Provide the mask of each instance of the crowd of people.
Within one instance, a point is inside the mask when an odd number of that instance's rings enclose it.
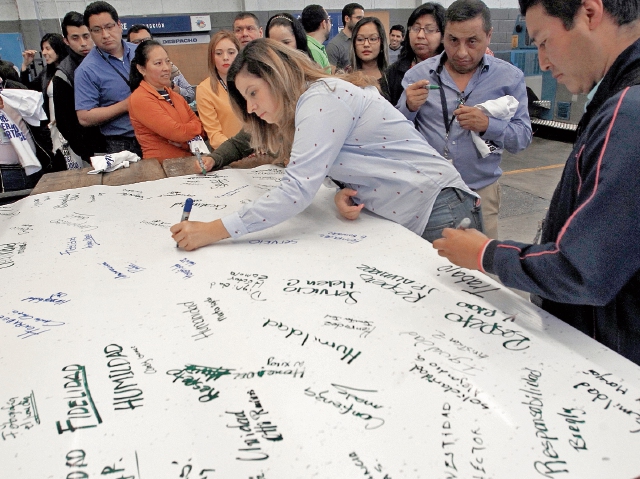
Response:
[[[462,267],[494,273],[507,285],[534,293],[541,306],[640,365],[640,246],[635,242],[638,176],[632,165],[640,152],[637,135],[628,135],[639,104],[640,0],[518,0],[532,40],[538,48],[541,68],[549,71],[573,93],[590,93],[587,108],[580,125],[576,145],[550,207],[539,244],[528,245],[497,239],[502,152],[518,153],[533,141],[524,75],[518,68],[493,56],[489,47],[493,31],[490,9],[480,0],[455,0],[447,9],[433,1],[417,6],[404,25],[393,25],[388,32],[378,18],[367,16],[361,4],[349,3],[342,11],[343,29],[329,41],[333,21],[322,5],[306,5],[298,19],[283,11],[270,17],[264,31],[257,16],[247,11],[237,15],[231,31],[221,30],[211,36],[207,59],[209,76],[194,89],[143,24],[129,27],[127,42],[116,10],[103,0],[89,4],[84,13],[70,12],[62,20],[62,35],[46,34],[40,44],[46,66],[35,79],[28,74],[36,52],[27,50],[20,70],[0,65],[5,88],[28,88],[42,92],[47,120],[28,126],[13,108],[2,101],[2,123],[15,125],[44,168],[30,175],[5,133],[0,141],[2,189],[31,188],[41,172],[83,167],[93,154],[127,151],[160,160],[190,155],[191,143],[204,137],[212,149],[205,159],[206,170],[218,169],[255,153],[286,166],[281,186],[235,213],[210,222],[182,222],[170,228],[176,243],[187,251],[273,226],[305,209],[327,178],[336,186],[335,205],[342,216],[355,221],[363,208],[402,225],[432,243],[441,255]],[[623,253],[613,241],[617,238],[632,238]]]

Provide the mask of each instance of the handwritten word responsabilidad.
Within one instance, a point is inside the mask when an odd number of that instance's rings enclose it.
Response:
[[[549,419],[545,414],[543,396],[540,386],[540,380],[543,372],[525,367],[524,377],[519,378],[526,384],[520,391],[525,393],[527,401],[520,403],[528,407],[532,419],[536,437],[541,439],[542,452],[549,460],[545,459],[534,461],[533,465],[535,470],[541,475],[550,479],[557,473],[568,473],[567,465],[566,461],[560,459],[559,455],[555,450],[553,441],[559,440],[555,435],[551,434],[546,424],[545,418]]]

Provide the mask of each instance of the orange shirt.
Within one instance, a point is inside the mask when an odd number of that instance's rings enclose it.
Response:
[[[131,95],[129,99],[129,115],[137,138],[142,148],[144,159],[155,158],[161,162],[165,159],[179,157],[192,156],[186,142],[203,133],[202,124],[198,118],[181,95],[167,89],[173,105],[166,101],[158,91],[143,79],[140,85]],[[181,145],[177,146],[169,142]]]

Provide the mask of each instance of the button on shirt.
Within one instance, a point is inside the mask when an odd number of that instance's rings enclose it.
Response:
[[[115,67],[128,81],[131,62],[134,56],[137,45],[123,41],[124,51],[124,56],[121,60],[103,51],[104,59],[100,54],[97,47],[93,48],[85,58],[75,72],[75,80],[74,89],[76,110],[90,110],[97,107],[104,107],[112,105],[129,97],[131,93],[129,86],[125,81],[114,69]],[[106,136],[113,136],[117,135],[134,137],[134,132],[127,112],[99,126],[102,134]]]
[[[428,221],[435,199],[443,188],[456,187],[469,192],[455,168],[435,151],[402,115],[372,87],[363,89],[337,78],[328,78],[314,82],[298,100],[295,117],[295,135],[289,163],[279,187],[267,193],[251,204],[221,220],[233,238],[251,232],[258,231],[282,222],[304,210],[311,202],[327,176],[359,192],[353,199],[356,204],[364,203],[366,209],[402,225],[418,234],[422,234]]]
[[[507,95],[515,97],[520,102],[516,112],[511,120],[503,120],[489,117],[489,126],[481,138],[490,142],[491,154],[484,158],[480,157],[471,137],[471,131],[463,129],[454,119],[449,136],[449,151],[454,165],[468,186],[475,190],[480,189],[494,183],[501,175],[500,161],[504,150],[515,153],[524,149],[531,143],[532,134],[524,75],[517,67],[489,55],[484,55],[481,66],[475,71],[464,92],[460,92],[444,65],[446,54],[442,53],[418,64],[406,72],[402,84],[403,88],[420,80],[427,79],[432,84],[440,84],[439,75],[442,82],[441,87],[445,94],[448,116],[450,122],[454,110],[458,108],[459,99],[469,95],[465,105],[472,106]],[[440,154],[444,154],[446,134],[440,90],[431,90],[425,103],[415,112],[410,112],[406,105],[406,91],[399,99],[397,107],[409,120],[415,121],[416,127]]]

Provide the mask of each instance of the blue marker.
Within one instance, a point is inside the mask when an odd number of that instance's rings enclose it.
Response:
[[[187,198],[185,202],[181,219],[181,221],[188,221],[190,214],[192,208],[193,202],[192,198]]]
[[[190,214],[192,208],[193,202],[192,198],[187,198],[185,202],[182,214],[181,221],[188,221]],[[179,247],[179,244],[177,242],[176,247]]]

